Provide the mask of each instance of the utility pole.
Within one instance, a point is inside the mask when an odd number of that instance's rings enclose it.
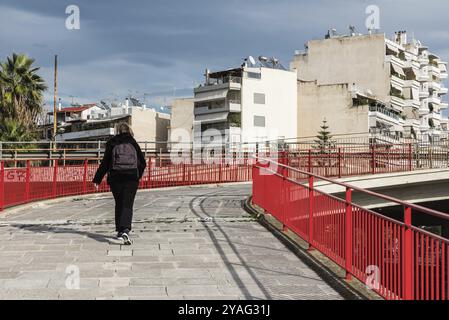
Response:
[[[55,152],[56,150],[56,145],[57,125],[57,55],[55,55],[54,66],[54,99],[53,118],[54,123],[53,126],[53,136],[54,142],[53,147]]]

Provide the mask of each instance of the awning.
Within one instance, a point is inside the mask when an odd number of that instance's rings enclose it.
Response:
[[[218,113],[206,114],[195,116],[195,122],[208,123],[221,122],[226,121],[228,116],[228,112],[222,112]]]
[[[390,43],[388,42],[390,41],[386,41],[386,46],[387,44],[388,49],[396,53],[399,53],[399,51],[398,47],[397,47],[394,45]]]
[[[405,73],[404,73],[402,68],[395,65],[396,64],[391,64],[391,65],[395,72],[399,74],[400,75],[405,76]]]
[[[228,91],[228,89],[222,89],[224,90],[214,91],[216,90],[211,91],[201,92],[196,94],[194,100],[196,102],[200,102],[212,100],[216,100],[225,99],[227,95]]]

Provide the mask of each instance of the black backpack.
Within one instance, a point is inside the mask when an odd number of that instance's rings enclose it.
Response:
[[[138,169],[138,163],[137,152],[134,146],[130,143],[123,143],[117,145],[113,147],[112,152],[112,170],[117,171],[121,171],[133,169]]]

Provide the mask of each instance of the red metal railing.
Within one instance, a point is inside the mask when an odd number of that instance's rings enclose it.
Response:
[[[422,214],[438,218],[448,227],[449,223],[449,215],[383,195],[331,180],[327,178],[268,160],[265,164],[256,164],[253,168],[253,203],[262,208],[282,223],[285,229],[289,229],[306,241],[310,247],[318,250],[346,270],[346,279],[354,277],[370,285],[370,288],[386,299],[416,299],[423,300],[430,299],[447,300],[449,296],[449,240],[413,225],[413,216]],[[352,200],[353,190],[394,203],[403,207],[403,221],[398,221],[357,205]],[[323,180],[339,186],[346,190],[344,200],[323,191],[315,184],[316,180]]]
[[[98,167],[98,159],[81,159],[77,160],[71,159],[67,160],[69,164],[61,165],[65,160],[55,160],[30,159],[28,160],[8,160],[0,161],[0,210],[9,207],[34,201],[66,196],[70,196],[109,191],[108,184],[104,180],[97,191],[91,181]],[[149,158],[143,177],[138,188],[143,189],[214,183],[238,182],[251,180],[251,169],[254,159],[223,159],[212,164],[202,163],[190,163],[174,164],[167,160],[156,158]],[[48,164],[42,166],[43,162]]]
[[[310,172],[326,177],[338,177],[370,174],[400,172],[405,171],[411,171],[418,167],[412,144],[403,144],[401,145],[365,145],[336,147],[322,149],[314,148],[292,151],[288,152],[288,164],[293,167],[302,170]]]

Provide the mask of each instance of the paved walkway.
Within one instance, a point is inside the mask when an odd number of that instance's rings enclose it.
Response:
[[[67,199],[51,203],[37,203],[20,210],[7,211],[0,216],[0,299],[214,299],[341,299],[340,295],[324,282],[269,232],[249,216],[242,208],[242,202],[250,192],[250,185],[241,184],[215,187],[210,186],[146,191],[139,192],[136,199],[134,231],[132,235],[135,242],[132,246],[123,246],[113,238],[113,200],[110,194],[94,195],[77,199]]]

